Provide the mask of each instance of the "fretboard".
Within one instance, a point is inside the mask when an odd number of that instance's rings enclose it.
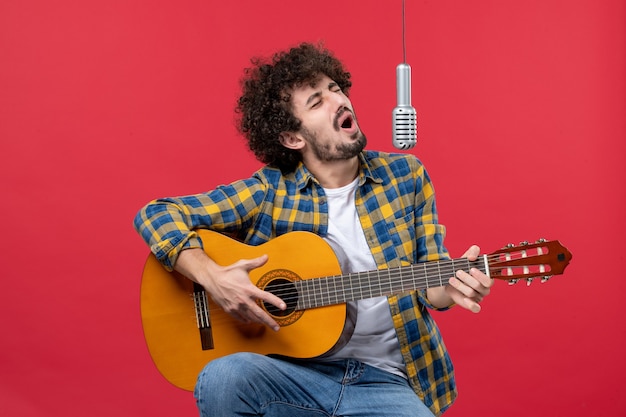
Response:
[[[294,283],[298,294],[297,310],[308,309],[376,297],[402,293],[410,291],[424,289],[446,285],[450,277],[454,276],[455,272],[461,269],[467,271],[473,267],[485,273],[487,267],[483,258],[479,258],[475,261],[470,261],[465,258],[458,259],[420,263],[407,266],[378,270],[353,273],[302,280]]]

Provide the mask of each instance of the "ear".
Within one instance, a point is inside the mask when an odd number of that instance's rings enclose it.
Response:
[[[302,149],[305,143],[303,139],[294,132],[280,132],[279,139],[282,145],[289,149],[297,150]]]

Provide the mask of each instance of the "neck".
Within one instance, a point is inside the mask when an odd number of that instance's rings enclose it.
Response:
[[[359,165],[359,161],[358,157],[354,157],[347,160],[325,161],[314,160],[312,161],[304,161],[304,163],[307,168],[315,177],[323,188],[338,188],[346,185],[352,182],[358,174]]]

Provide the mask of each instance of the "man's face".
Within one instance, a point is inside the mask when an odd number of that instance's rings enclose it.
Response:
[[[313,84],[309,83],[293,90],[291,97],[294,115],[302,122],[301,128],[296,134],[302,137],[308,146],[302,152],[310,152],[311,156],[321,161],[332,161],[353,158],[366,146],[366,139],[359,127],[350,101],[335,82],[328,77],[324,75]]]

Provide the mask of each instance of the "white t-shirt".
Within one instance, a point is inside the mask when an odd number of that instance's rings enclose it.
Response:
[[[357,310],[356,323],[352,336],[348,342],[343,348],[323,358],[325,359],[354,358],[368,364],[385,370],[392,373],[406,377],[405,365],[401,354],[388,303],[387,298],[383,296],[348,303],[348,308]],[[366,240],[355,206],[355,193],[358,182],[358,177],[353,182],[343,187],[331,189],[324,189],[327,199],[329,217],[328,234],[325,239],[333,249],[339,261],[343,273],[358,272],[376,270],[377,267]]]

